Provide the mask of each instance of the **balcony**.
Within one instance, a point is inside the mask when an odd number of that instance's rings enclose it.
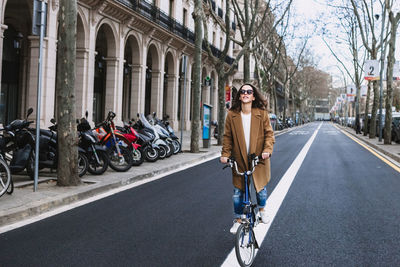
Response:
[[[147,19],[156,23],[168,31],[176,35],[193,44],[195,43],[195,34],[186,27],[164,12],[157,7],[145,1],[133,0],[113,0],[120,3],[139,14]],[[221,56],[221,51],[216,48],[210,44],[213,55],[217,57]],[[225,58],[225,62],[230,65],[234,62],[234,59],[228,56]],[[203,50],[206,50],[205,46],[203,41]],[[212,1],[214,7],[215,9],[215,1]],[[205,2],[208,0],[204,0]]]

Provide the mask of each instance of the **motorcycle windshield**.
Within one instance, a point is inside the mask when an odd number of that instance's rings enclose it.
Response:
[[[148,121],[142,112],[140,115],[140,119],[143,124],[146,128],[152,128],[152,126]]]

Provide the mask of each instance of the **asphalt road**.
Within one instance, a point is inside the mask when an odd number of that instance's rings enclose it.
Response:
[[[220,266],[234,246],[234,237],[229,232],[232,222],[232,187],[229,169],[224,171],[216,159],[208,162],[52,217],[0,235],[0,266]],[[254,266],[400,266],[400,225],[398,219],[400,215],[400,174],[328,123],[323,123],[279,210],[257,255]],[[272,160],[272,179],[267,189],[271,193],[320,123],[314,123],[277,137]]]

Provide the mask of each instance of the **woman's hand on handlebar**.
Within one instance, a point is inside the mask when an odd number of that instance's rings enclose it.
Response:
[[[223,164],[227,164],[228,162],[228,157],[220,157],[220,162]]]
[[[262,153],[261,157],[263,158],[261,159],[266,159],[271,157],[271,154],[267,152],[263,152],[265,153]]]

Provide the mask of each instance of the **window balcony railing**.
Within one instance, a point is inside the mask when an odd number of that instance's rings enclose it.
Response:
[[[182,24],[178,22],[167,14],[154,5],[142,0],[143,1],[135,0],[113,0],[120,3],[141,15],[147,19],[153,21],[165,29],[193,44],[195,43],[195,34]],[[221,51],[214,46],[210,45],[214,56],[220,57]],[[230,65],[234,62],[234,59],[228,56],[225,58],[225,62]],[[203,50],[207,49],[206,48],[203,42]]]

